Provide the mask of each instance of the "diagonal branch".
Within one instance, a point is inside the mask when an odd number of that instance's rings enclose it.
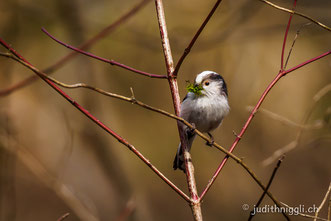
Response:
[[[189,197],[181,190],[174,184],[164,175],[142,154],[131,144],[119,135],[114,131],[108,127],[95,117],[63,91],[57,85],[47,78],[44,78],[41,74],[40,76],[38,71],[33,71],[63,97],[86,116],[109,134],[115,138],[121,143],[127,147],[151,169],[155,173],[184,199],[189,202],[191,201]],[[6,42],[0,38],[0,44],[2,45],[12,53],[16,57],[20,60],[22,60],[28,64],[33,68],[37,70],[36,68],[10,46]]]
[[[215,12],[217,8],[221,2],[223,0],[217,0],[217,1],[210,12],[209,13],[196,33],[187,47],[184,51],[182,55],[176,65],[175,70],[173,74],[176,76],[177,76],[180,68],[183,62],[186,57],[190,52],[193,46],[203,30]]]
[[[138,74],[153,78],[157,78],[164,79],[168,77],[164,75],[160,75],[152,74],[135,69],[126,65],[120,63],[111,59],[108,59],[102,58],[93,54],[74,47],[61,41],[57,39],[48,32],[47,31],[46,29],[42,28],[42,30],[45,34],[58,43],[70,49],[87,56],[101,61],[109,64],[114,65]]]
[[[284,156],[282,156],[278,161],[272,173],[265,190],[254,207],[257,208],[259,207],[266,194],[269,189],[274,178],[279,168],[281,163],[284,158]],[[251,211],[250,214],[250,215],[248,220],[251,221],[255,214],[254,211]]]
[[[279,10],[287,12],[307,19],[321,27],[327,30],[327,31],[331,31],[331,28],[324,24],[310,17],[309,16],[302,13],[279,6],[269,1],[265,0],[258,0],[271,6]]]
[[[132,17],[146,5],[151,0],[141,0],[141,1],[126,13],[116,20],[111,24],[102,30],[93,37],[85,42],[79,46],[79,49],[83,50],[88,48],[112,32],[118,27],[122,24],[127,21]],[[25,87],[39,79],[40,79],[37,75],[33,75],[7,88],[0,90],[0,96],[5,96],[10,94],[20,89]],[[50,74],[59,69],[78,54],[73,51],[72,51],[47,68],[42,71],[46,73]]]

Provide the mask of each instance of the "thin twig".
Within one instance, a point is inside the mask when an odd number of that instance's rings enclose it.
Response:
[[[257,0],[263,2],[279,10],[283,11],[296,15],[300,16],[307,19],[321,27],[327,30],[327,31],[331,31],[331,28],[324,24],[306,15],[302,13],[279,6],[269,1],[265,0]]]
[[[164,75],[160,75],[152,74],[142,71],[136,69],[126,65],[120,63],[111,59],[107,59],[97,56],[93,54],[74,47],[61,41],[57,39],[53,36],[44,28],[42,28],[42,30],[45,34],[58,43],[70,49],[87,56],[101,61],[113,65],[117,66],[135,73],[152,78],[165,79],[168,77]]]
[[[215,4],[205,19],[196,33],[189,44],[185,49],[182,55],[176,65],[175,70],[173,74],[176,76],[177,76],[180,68],[183,62],[186,57],[190,52],[196,41],[207,24],[215,12],[217,8],[222,1],[223,0],[217,0]]]
[[[263,108],[259,108],[258,113],[262,113],[274,120],[278,121],[283,124],[294,127],[300,128],[305,130],[318,129],[322,128],[323,124],[320,122],[319,122],[312,124],[303,124],[297,123],[285,117],[268,110]],[[255,107],[252,106],[247,106],[247,110],[250,111]]]
[[[282,156],[278,161],[278,162],[275,167],[273,171],[266,187],[266,188],[261,196],[255,206],[255,208],[258,208],[260,205],[267,192],[268,191],[275,176],[275,175],[277,172],[283,159],[284,159],[284,156]],[[251,211],[250,214],[249,219],[247,220],[252,220],[252,218],[253,218],[255,214],[253,212],[255,211]]]
[[[287,65],[293,49],[297,39],[299,35],[301,30],[305,27],[310,25],[313,23],[307,23],[305,24],[304,24],[298,29],[294,38],[292,42],[292,44],[288,54],[287,58],[285,62],[284,69],[286,69]]]
[[[329,221],[323,218],[317,217],[302,213],[299,212],[299,213],[296,214],[306,218],[310,218],[324,221]],[[289,209],[293,209],[293,207],[291,207],[288,205],[282,202],[281,203],[282,205]]]
[[[71,213],[66,213],[60,217],[57,221],[62,221],[66,219],[70,214]]]
[[[330,183],[327,191],[324,198],[323,199],[320,205],[317,209],[315,213],[315,217],[319,217],[318,216],[320,211],[323,207],[329,197],[331,190],[331,183]],[[318,220],[315,218],[314,221]]]
[[[290,14],[289,21],[288,21],[285,33],[282,47],[281,56],[281,60],[280,69],[281,71],[284,70],[285,66],[284,68],[284,56],[285,48],[287,40],[287,38],[289,30],[291,23],[291,19],[292,21],[293,14]],[[295,9],[297,2],[297,0],[294,0],[293,6],[293,10]]]
[[[138,157],[150,168],[165,182],[183,198],[190,203],[191,199],[180,189],[174,184],[164,175],[142,154],[131,144],[111,129],[104,124],[74,100],[62,90],[53,82],[47,78],[46,79],[43,75],[39,75],[38,69],[37,69],[30,63],[3,40],[0,37],[0,44],[6,48],[18,58],[23,61],[30,66],[31,69],[49,85],[55,90],[70,103],[96,124],[108,133],[115,138],[121,143],[127,147]]]
[[[127,21],[143,8],[151,0],[143,0],[136,5],[126,13],[116,20],[111,24],[102,30],[90,39],[85,42],[78,47],[79,49],[84,50],[89,48],[97,42],[108,35],[112,32],[118,27],[122,24]],[[37,75],[33,75],[7,88],[0,90],[0,96],[5,96],[10,94],[20,89],[25,87],[39,79],[40,79]],[[72,51],[47,68],[42,71],[46,73],[50,74],[57,70],[73,58],[78,55],[76,52]]]

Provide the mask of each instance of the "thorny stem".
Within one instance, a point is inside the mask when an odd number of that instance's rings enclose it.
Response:
[[[74,47],[61,41],[57,39],[48,32],[47,31],[46,29],[42,28],[42,30],[45,34],[58,43],[68,48],[77,52],[93,58],[104,62],[113,65],[120,67],[138,74],[153,78],[157,78],[164,79],[168,77],[164,75],[160,75],[152,74],[135,69],[126,65],[120,63],[111,59],[108,59],[102,58],[93,54]]]
[[[171,51],[167,30],[163,4],[162,0],[155,0],[157,14],[162,45],[165,59],[169,84],[173,101],[175,112],[177,116],[179,116],[180,110],[180,101],[176,76],[173,75],[174,69],[173,61]],[[194,169],[190,154],[187,150],[187,141],[182,124],[179,122],[177,122],[178,130],[179,131],[181,144],[184,155],[184,161],[186,170],[186,174],[187,182],[191,200],[190,206],[193,214],[194,220],[198,221],[202,220],[201,205],[198,199],[198,195],[194,173]]]
[[[47,78],[45,78],[36,71],[33,71],[40,77],[49,85],[68,101],[70,103],[74,106],[86,116],[108,133],[115,138],[121,143],[126,146],[137,156],[149,167],[164,181],[183,198],[187,201],[190,202],[190,198],[174,184],[164,175],[152,164],[150,162],[147,158],[143,155],[131,144],[119,135],[114,131],[108,127],[95,117],[91,114],[84,108],[57,86],[57,85]],[[12,53],[16,57],[21,60],[22,60],[28,64],[35,69],[37,69],[3,40],[0,37],[0,44],[2,45]]]
[[[79,46],[79,49],[83,50],[88,48],[90,47],[98,41],[106,36],[113,31],[122,24],[128,20],[147,4],[151,0],[143,0],[140,2],[131,9],[126,13],[116,20],[111,24],[102,30],[90,39],[85,42]],[[10,94],[20,89],[25,87],[39,79],[40,79],[37,75],[33,75],[7,88],[0,90],[0,96],[5,96]],[[77,55],[78,54],[73,51],[72,51],[47,68],[42,71],[46,73],[50,74],[57,70]]]
[[[184,60],[191,50],[196,41],[207,24],[221,2],[223,0],[217,0],[217,1],[210,12],[209,13],[198,30],[189,44],[185,49],[182,55],[176,65],[175,70],[173,74],[176,76],[178,75],[178,72]]]

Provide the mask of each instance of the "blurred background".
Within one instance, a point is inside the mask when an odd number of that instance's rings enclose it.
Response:
[[[193,220],[188,204],[161,180],[131,152],[88,119],[46,84],[39,80],[21,89],[0,97],[0,220],[34,220],[56,220],[69,211],[68,221],[88,220]],[[319,206],[331,181],[331,150],[330,119],[331,113],[330,72],[331,60],[328,56],[288,75],[279,81],[270,93],[235,151],[266,185],[280,155],[285,152],[285,157],[277,173],[270,190],[278,200],[292,206]],[[231,111],[220,128],[213,132],[216,142],[229,149],[235,138],[234,133],[239,133],[249,115],[249,107],[256,104],[263,91],[279,71],[282,42],[289,15],[258,1],[248,0],[228,1],[224,0],[199,38],[180,70],[178,79],[181,98],[185,96],[186,80],[193,81],[196,75],[205,70],[212,70],[222,74],[228,85]],[[112,1],[62,0],[1,0],[0,5],[0,36],[9,43],[29,61],[41,70],[47,68],[69,53],[68,49],[54,42],[41,31],[42,26],[59,39],[74,46],[79,46],[116,20],[140,2],[139,0]],[[82,89],[64,90],[99,119],[131,143],[171,180],[187,193],[186,175],[171,168],[179,140],[176,121],[134,105]],[[157,74],[166,74],[154,3],[150,1],[133,16],[87,50],[104,58],[109,58],[147,72]],[[79,54],[51,75],[57,79],[66,83],[84,82],[117,94],[131,96],[130,87],[134,90],[136,98],[150,105],[174,113],[168,83],[164,80],[148,78],[92,59]],[[242,209],[242,204],[247,204],[252,208],[262,194],[261,190],[249,175],[234,161],[230,159],[203,201],[202,210],[205,220],[247,220],[249,212]],[[173,57],[176,62],[216,1],[181,0],[177,1],[165,1],[165,10]],[[313,23],[301,29],[288,63],[289,68],[325,52],[331,48],[331,33]],[[219,151],[205,145],[205,141],[197,138],[191,151],[195,167],[198,190],[201,192],[225,155]],[[34,74],[30,71],[5,57],[0,57],[0,89],[3,90]],[[299,0],[296,9],[331,27],[331,2],[323,0]],[[296,32],[309,21],[294,15],[285,53],[286,58]],[[259,214],[254,220],[283,220],[282,214]],[[288,8],[292,8],[292,1],[278,0],[273,2]],[[328,209],[326,205],[319,216],[326,218]],[[273,205],[267,196],[261,205]],[[299,216],[292,216],[290,220],[306,220]]]

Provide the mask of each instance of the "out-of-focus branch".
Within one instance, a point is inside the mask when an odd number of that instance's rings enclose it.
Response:
[[[320,211],[323,207],[329,197],[331,190],[331,183],[330,183],[327,191],[324,198],[323,199],[320,205],[317,209],[315,213],[315,217],[319,217],[318,216]],[[314,221],[318,220],[315,218]]]
[[[182,55],[177,63],[173,74],[176,76],[177,76],[180,68],[183,62],[186,57],[190,52],[196,41],[207,24],[215,12],[222,0],[217,0],[215,4],[207,16],[198,30],[187,47],[185,49]]]
[[[167,70],[167,74],[171,93],[174,107],[176,115],[179,116],[180,110],[180,100],[177,81],[176,76],[174,76],[174,67],[168,35],[165,17],[163,4],[162,0],[155,0],[158,21],[163,50]],[[183,126],[178,122],[177,123],[178,129],[180,137],[181,145],[182,150],[184,155],[185,171],[191,202],[190,204],[194,220],[198,221],[202,221],[201,203],[200,203],[198,195],[194,173],[194,169],[190,154],[188,150],[187,151],[188,144],[186,135],[185,135]]]
[[[35,73],[40,77],[49,85],[55,90],[70,103],[96,124],[104,130],[109,134],[115,138],[121,143],[127,147],[150,168],[166,183],[181,196],[190,203],[190,198],[174,184],[164,175],[142,154],[131,144],[122,137],[115,132],[104,124],[74,100],[62,90],[53,82],[47,78],[40,74],[36,68],[10,46],[6,42],[0,38],[0,44],[10,51],[14,56],[23,61],[30,66],[32,70],[35,69]]]
[[[10,139],[10,147],[16,147],[14,148],[10,148],[6,145],[2,145],[5,150],[15,155],[19,161],[23,163],[40,181],[44,183],[46,187],[54,191],[54,192],[68,207],[72,209],[77,216],[82,220],[87,221],[96,221],[100,220],[85,207],[82,203],[67,186],[51,175],[47,170],[25,147],[21,147],[14,139]],[[1,137],[1,140],[5,139]]]
[[[59,86],[71,89],[78,88],[84,88],[92,90],[104,95],[122,100],[128,102],[132,103],[147,109],[161,114],[181,122],[193,130],[196,134],[209,143],[210,143],[219,150],[221,151],[231,158],[243,167],[257,183],[261,187],[275,203],[276,205],[280,205],[279,201],[270,193],[256,175],[243,161],[243,160],[226,150],[226,149],[215,142],[212,142],[210,138],[206,136],[192,125],[188,122],[181,118],[175,115],[160,109],[153,107],[142,102],[136,99],[133,92],[132,87],[131,89],[132,97],[127,97],[109,92],[103,90],[83,83],[78,83],[70,85],[59,81],[43,73],[34,67],[8,53],[0,53],[0,56],[5,56],[13,59],[22,64],[39,75],[50,80]]]
[[[79,46],[78,48],[82,50],[87,49],[100,40],[108,35],[115,30],[122,24],[127,21],[143,8],[150,0],[141,0],[141,1],[126,13],[124,14],[119,18],[111,24],[98,33],[96,35]],[[15,91],[25,87],[39,79],[39,77],[35,75],[33,75],[7,88],[3,89],[0,90],[0,97],[8,95],[14,92]],[[73,58],[78,55],[78,54],[73,51],[72,51],[47,68],[42,71],[46,73],[50,74],[62,67],[65,64]]]
[[[62,221],[66,219],[70,214],[71,213],[66,213],[60,217],[57,221]]]
[[[331,28],[315,19],[314,19],[309,16],[302,13],[279,6],[269,1],[265,0],[258,0],[271,6],[279,10],[287,12],[307,19],[321,27],[327,30],[327,31],[331,31]]]
[[[72,50],[87,56],[101,61],[113,65],[117,66],[135,73],[149,77],[153,78],[157,78],[164,79],[168,77],[164,75],[160,75],[152,74],[142,71],[136,69],[126,65],[120,63],[111,59],[108,59],[102,58],[93,54],[74,47],[61,41],[57,39],[48,32],[47,31],[46,29],[42,28],[42,30],[45,34],[58,43]]]
[[[328,220],[323,218],[317,217],[302,213],[298,212],[300,213],[297,213],[298,215],[306,218],[308,218],[324,221],[330,221]],[[293,210],[294,208],[282,202],[281,204],[287,208]]]

